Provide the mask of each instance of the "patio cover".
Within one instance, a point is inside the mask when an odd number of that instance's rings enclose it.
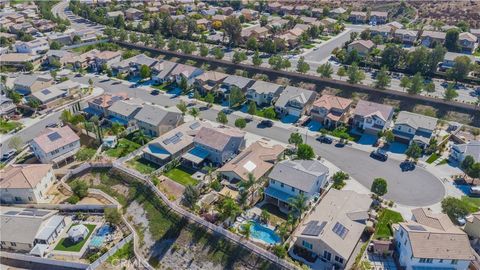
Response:
[[[48,245],[46,244],[36,244],[33,248],[29,253],[29,254],[40,257],[43,257],[45,253],[48,248]]]
[[[195,164],[199,164],[205,160],[209,154],[207,151],[199,147],[196,147],[191,150],[183,155],[182,158],[186,160],[190,161]]]
[[[265,189],[265,194],[269,196],[277,199],[284,202],[288,203],[290,198],[293,198],[294,196],[287,193],[271,187],[270,186]]]
[[[225,197],[229,197],[233,199],[235,199],[237,198],[239,193],[237,193],[239,192],[234,190],[229,188],[230,187],[225,186],[219,193],[221,195]]]

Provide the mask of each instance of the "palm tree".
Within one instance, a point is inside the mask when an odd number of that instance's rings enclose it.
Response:
[[[247,223],[246,223],[240,226],[240,233],[247,239],[249,239],[251,234],[251,223],[249,222]]]
[[[117,136],[125,129],[123,125],[119,124],[118,122],[114,122],[111,127],[111,130],[114,135]]]
[[[253,194],[255,190],[255,186],[257,182],[257,181],[252,173],[249,173],[248,175],[248,179],[245,181],[240,182],[239,186],[244,189],[247,193],[250,193],[250,204],[254,203],[253,202]]]
[[[292,208],[293,218],[294,216],[295,220],[298,220],[308,208],[307,202],[307,198],[302,192],[301,194],[289,199],[289,203]]]
[[[207,172],[205,176],[205,178],[208,177],[211,182],[212,180],[212,175],[215,169],[216,169],[215,167],[211,165],[206,165],[208,166],[205,166],[201,169]]]
[[[194,107],[195,108],[191,108],[189,112],[190,115],[194,117],[194,120],[196,120],[196,119],[199,115],[200,113],[198,109]]]
[[[245,209],[246,203],[248,199],[249,194],[248,193],[247,191],[242,189],[241,191],[240,189],[238,200],[239,203],[242,208]]]
[[[142,130],[140,130],[133,136],[133,140],[138,143],[142,145],[146,145],[144,144],[148,141],[147,137]]]

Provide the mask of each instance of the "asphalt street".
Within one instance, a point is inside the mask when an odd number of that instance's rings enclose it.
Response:
[[[400,204],[410,206],[426,206],[434,204],[442,200],[445,195],[445,190],[441,181],[423,168],[417,167],[414,171],[406,172],[402,172],[400,168],[400,161],[392,159],[382,162],[373,159],[369,157],[369,153],[347,146],[340,148],[330,145],[321,144],[314,140],[317,135],[313,132],[307,136],[308,144],[312,146],[317,154],[333,163],[342,170],[348,173],[366,187],[369,189],[374,178],[381,177],[387,179],[389,191],[385,198]],[[126,93],[131,97],[139,98],[145,101],[165,106],[174,106],[179,103],[179,98],[175,98],[168,94],[151,95],[149,91],[141,88],[131,88],[126,84],[113,84],[114,80],[110,80],[106,81],[100,78],[93,78],[95,85],[102,88],[107,92],[115,93],[122,92]],[[286,143],[291,133],[295,131],[295,127],[287,128],[280,126],[274,126],[270,128],[264,128],[258,127],[258,120],[253,120],[246,126],[245,130],[252,133]],[[206,110],[202,110],[200,116],[202,118],[215,121],[218,111],[213,108]],[[239,117],[235,111],[228,116],[230,126]],[[82,83],[88,83],[88,77],[76,78],[72,79]]]

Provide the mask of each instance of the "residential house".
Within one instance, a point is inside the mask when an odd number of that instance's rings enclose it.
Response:
[[[434,269],[444,269],[467,270],[470,263],[474,258],[467,234],[453,224],[446,214],[434,214],[428,209],[420,209],[412,210],[413,216],[413,220],[400,223],[394,226],[394,234],[396,250],[399,264],[406,270],[421,269],[429,268]]]
[[[30,147],[37,159],[42,163],[52,163],[56,165],[74,156],[80,148],[80,139],[78,135],[74,133],[72,129],[68,126],[64,126],[59,128],[47,128],[32,140],[30,144]]]
[[[313,91],[301,88],[291,86],[287,86],[283,91],[275,103],[275,109],[278,115],[291,115],[297,117],[301,117],[304,113],[308,113],[311,107],[317,96],[317,93]]]
[[[367,14],[366,12],[352,11],[349,16],[349,21],[356,24],[362,24],[366,22],[367,20]]]
[[[43,56],[38,54],[34,55],[26,53],[5,53],[0,55],[0,61],[3,67],[12,67],[16,68],[25,69],[27,64],[27,63],[31,63],[34,67],[39,65],[41,61]]]
[[[127,8],[129,9],[125,10],[125,18],[128,20],[138,20],[142,18],[143,18],[144,14],[142,11],[135,8]]]
[[[212,17],[211,19],[212,23],[218,22],[223,23],[223,22],[227,17],[228,16],[217,14],[213,16]]]
[[[250,101],[254,101],[257,105],[261,106],[266,105],[271,105],[274,100],[279,97],[283,89],[283,86],[276,84],[258,80],[251,86],[247,89],[246,99]]]
[[[379,35],[384,39],[382,40],[388,40],[392,37],[394,32],[394,28],[388,25],[375,25],[377,26],[373,26],[370,28],[370,32],[372,36]]]
[[[405,111],[401,111],[397,116],[394,127],[393,132],[397,141],[409,144],[413,142],[417,143],[420,147],[424,148],[428,146],[431,138],[432,137],[437,125],[438,119],[436,118],[413,113]]]
[[[14,84],[14,90],[22,95],[28,95],[32,93],[48,87],[53,84],[53,78],[49,75],[25,74],[27,75],[21,75],[15,79]]]
[[[353,125],[357,128],[364,130],[365,133],[372,134],[376,135],[379,132],[389,128],[393,117],[394,111],[394,107],[387,105],[363,100],[359,100],[353,112]]]
[[[193,66],[182,64],[177,64],[172,70],[169,75],[172,79],[176,81],[177,84],[181,84],[180,83],[183,79],[186,80],[188,85],[192,85],[194,82],[196,77],[202,74],[203,70],[199,68]]]
[[[245,133],[237,129],[224,126],[215,128],[207,127],[202,127],[194,138],[194,148],[182,156],[183,160],[190,162],[193,166],[197,166],[206,160],[210,161],[212,163],[221,165],[237,155],[244,146],[245,144]]]
[[[471,33],[467,32],[463,32],[459,34],[459,36],[458,43],[460,47],[462,52],[466,53],[471,54],[475,52],[478,46],[477,40],[478,38],[474,35]]]
[[[317,18],[313,17],[301,16],[300,19],[304,24],[311,25],[315,23],[315,22],[319,22],[317,20]]]
[[[330,11],[330,16],[333,18],[338,18],[347,12],[348,11],[341,7],[337,7],[339,8],[336,8]]]
[[[316,258],[318,263],[324,263],[326,269],[351,269],[357,255],[359,242],[366,227],[367,220],[369,219],[369,212],[372,200],[368,194],[360,194],[353,191],[330,189],[320,202],[308,216],[303,221],[294,234],[294,253],[296,249],[310,255],[310,257]]]
[[[127,100],[119,100],[115,102],[107,109],[108,113],[107,114],[107,118],[110,122],[115,123],[115,122],[125,126],[132,126],[135,116],[140,110],[142,107],[142,101],[138,99],[129,99]]]
[[[165,4],[161,6],[160,5],[159,11],[163,13],[170,14],[170,15],[175,14],[175,12],[176,8],[174,6],[166,4]]]
[[[359,55],[363,56],[368,55],[371,49],[375,47],[375,44],[370,40],[356,40],[348,44],[347,48],[348,52],[355,50],[357,51]]]
[[[119,93],[113,94],[109,93],[105,93],[103,94],[87,101],[88,105],[88,107],[84,109],[84,111],[91,115],[97,115],[102,117],[107,115],[108,113],[108,109],[114,102],[122,100],[126,100],[129,96],[125,93]]]
[[[289,25],[290,21],[285,19],[283,19],[279,17],[273,17],[275,18],[271,18],[271,19],[265,27],[271,30],[274,28],[281,29],[285,29]]]
[[[153,81],[158,84],[162,84],[162,83],[170,81],[173,79],[170,75],[172,71],[177,65],[177,63],[168,61],[163,61],[155,65],[156,72],[157,74],[153,77]]]
[[[200,18],[202,19],[197,19],[196,22],[197,28],[202,28],[202,30],[208,30],[211,28],[211,24],[210,21],[204,18]]]
[[[52,107],[64,101],[63,99],[68,97],[80,91],[80,83],[69,80],[57,84],[50,86],[44,89],[37,91],[33,92],[30,98],[33,98],[37,100],[46,107]]]
[[[140,110],[134,117],[134,118],[139,129],[143,131],[147,136],[154,137],[161,135],[173,129],[182,123],[183,123],[183,118],[182,113],[177,110],[162,107],[157,105],[153,105],[145,104]]]
[[[58,215],[58,210],[36,209],[9,207],[2,207],[0,210],[0,246],[2,250],[10,250],[18,252],[30,252],[31,255],[42,257],[49,246],[57,240],[65,226],[65,221],[64,216]]]
[[[259,12],[255,10],[245,8],[240,11],[240,12],[244,17],[247,21],[257,20],[259,17]]]
[[[209,123],[198,121],[193,121],[185,123],[161,135],[157,138],[149,142],[142,150],[142,157],[152,162],[161,166],[174,159],[179,158],[194,147],[193,139],[202,127],[210,127]]]
[[[0,96],[0,116],[4,117],[12,114],[16,111],[16,107],[15,103],[13,103],[12,99],[8,98],[6,95],[2,94]]]
[[[291,5],[282,5],[280,9],[280,13],[284,15],[289,15],[293,14],[293,9],[294,11],[295,7]]]
[[[93,60],[90,64],[90,66],[94,71],[99,70],[101,69],[103,65],[105,65],[109,68],[112,64],[120,62],[122,55],[123,54],[119,51],[102,51],[95,55]]]
[[[124,60],[113,64],[111,66],[113,74],[123,74],[128,73],[133,76],[137,76],[142,65],[147,66],[152,69],[160,62],[158,60],[147,56],[144,54],[140,54]],[[151,73],[156,73],[153,69]]]
[[[25,203],[49,203],[49,197],[47,193],[49,189],[56,180],[55,176],[53,172],[53,168],[51,164],[14,164],[0,170],[0,201],[3,203],[14,203],[18,204]]]
[[[74,56],[75,58],[75,54],[67,51],[65,50],[49,50],[46,55],[47,57],[47,62],[51,65],[54,63],[59,63],[61,67],[65,66]]]
[[[202,74],[196,77],[195,80],[194,84],[196,89],[203,93],[207,93],[216,91],[217,89],[221,84],[229,75],[228,75],[224,73],[213,71],[207,71]]]
[[[476,212],[466,217],[466,223],[464,229],[463,229],[468,236],[474,239],[479,239],[480,237],[480,212]]]
[[[224,93],[227,94],[230,92],[233,87],[237,87],[238,88],[243,92],[245,93],[249,87],[253,85],[256,81],[249,78],[244,77],[235,75],[228,75],[222,82],[222,83],[219,90]]]
[[[308,14],[309,10],[310,10],[310,6],[308,5],[297,5],[299,4],[295,5],[294,14],[298,15],[307,14]]]
[[[245,30],[247,32],[242,31],[244,35],[245,39],[245,40],[249,38],[254,38],[258,40],[262,41],[269,37],[269,29],[265,27],[259,26],[255,26],[257,27],[252,27]]]
[[[396,29],[394,33],[394,39],[405,44],[409,45],[413,45],[417,39],[418,35],[418,31],[406,29]]]
[[[264,177],[280,159],[285,149],[283,146],[277,144],[271,145],[271,142],[264,140],[258,140],[245,149],[237,156],[218,169],[217,172],[221,174],[221,178],[226,180],[231,183],[236,184],[241,181],[248,181],[250,173],[254,178],[258,180]]]
[[[218,9],[214,7],[210,7],[212,8],[204,9],[200,10],[200,13],[204,16],[213,16],[217,13]]]
[[[480,29],[470,29],[470,33],[471,33],[475,36],[477,37],[477,42],[480,42]]]
[[[312,120],[319,122],[328,127],[335,127],[342,123],[344,124],[348,123],[348,120],[350,116],[350,108],[352,104],[352,100],[344,98],[331,95],[323,95],[315,101],[312,108],[310,112]]]
[[[442,68],[447,69],[452,68],[455,64],[455,59],[459,57],[468,57],[471,61],[473,63],[477,62],[476,61],[475,57],[473,55],[469,55],[460,53],[450,52],[446,52],[444,56],[444,59],[441,65]]]
[[[446,34],[445,32],[429,31],[423,31],[420,37],[421,42],[421,46],[422,45],[426,47],[435,47],[435,44],[438,44],[443,45],[443,44],[445,40]]]
[[[280,210],[287,212],[290,210],[290,203],[291,199],[302,194],[307,198],[307,205],[311,205],[314,200],[318,198],[323,190],[328,184],[328,179],[329,169],[318,160],[285,160],[276,164],[268,176],[269,180],[268,186],[265,190],[265,201],[273,204],[279,207]]]
[[[268,2],[268,11],[271,13],[279,13],[282,6],[283,5],[277,2]]]
[[[399,29],[403,29],[404,27],[405,26],[401,23],[397,21],[393,21],[388,23],[385,25],[392,27],[395,31]]]
[[[313,17],[314,17],[318,18],[323,16],[323,12],[324,12],[323,8],[315,7],[313,8],[312,9],[312,13]]]
[[[375,11],[371,11],[370,14],[369,19],[370,23],[375,24],[373,25],[380,24],[384,24],[387,22],[388,18],[388,12]]]
[[[50,33],[47,37],[47,39],[50,43],[55,41],[58,42],[63,45],[68,45],[72,43],[73,39],[70,33],[66,33],[66,32],[64,33]]]
[[[470,142],[462,144],[455,144],[451,147],[450,152],[450,158],[460,163],[468,156],[472,156],[475,161],[476,162],[480,162],[480,141],[470,141]]]
[[[112,12],[107,12],[107,18],[116,19],[114,18],[120,17],[118,16],[124,17],[124,13],[121,11],[110,11]]]
[[[50,47],[48,41],[45,39],[38,38],[31,41],[25,42],[16,42],[15,46],[17,53],[23,53],[36,54],[43,53],[49,50]]]

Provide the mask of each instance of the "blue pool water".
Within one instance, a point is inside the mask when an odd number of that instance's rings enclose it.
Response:
[[[106,236],[112,232],[112,227],[111,227],[108,225],[103,225],[103,226],[99,228],[94,236],[93,235],[88,246],[98,248],[102,246]]]
[[[268,244],[276,244],[281,242],[280,238],[274,231],[259,223],[252,220],[250,229],[251,235],[251,237],[262,241]]]

